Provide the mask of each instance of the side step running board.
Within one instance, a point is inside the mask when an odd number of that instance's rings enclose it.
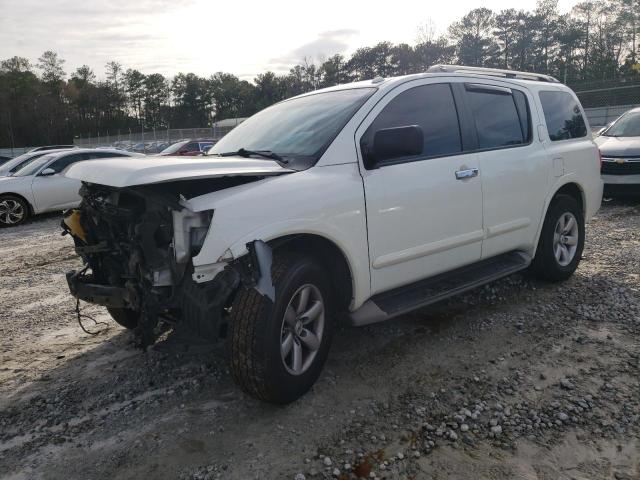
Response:
[[[522,253],[516,252],[511,252],[480,261],[476,263],[447,272],[386,292],[375,295],[347,317],[351,325],[360,326],[383,321],[439,301],[485,284],[524,269],[530,264],[530,259]]]

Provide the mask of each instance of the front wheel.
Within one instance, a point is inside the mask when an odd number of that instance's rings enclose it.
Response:
[[[107,307],[108,312],[115,321],[122,326],[128,329],[134,329],[138,326],[140,315],[140,313],[130,309],[123,308],[119,308]]]
[[[584,246],[585,232],[584,217],[577,202],[573,197],[566,195],[558,195],[552,202],[548,210],[541,233],[535,258],[532,263],[532,271],[537,277],[550,281],[562,281],[568,279],[578,267]]]
[[[284,255],[275,254],[272,268],[272,276],[275,289],[275,303],[253,289],[243,289],[238,292],[231,308],[229,323],[228,344],[230,366],[234,379],[244,391],[261,400],[279,404],[290,403],[306,393],[312,386],[319,376],[328,354],[333,330],[332,292],[326,271],[312,258],[298,254]]]

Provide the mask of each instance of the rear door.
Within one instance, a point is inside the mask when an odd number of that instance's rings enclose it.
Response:
[[[479,166],[482,173],[483,211],[485,238],[482,249],[482,257],[487,258],[512,250],[528,250],[532,247],[543,211],[549,183],[550,161],[547,153],[538,139],[534,137],[534,125],[538,126],[539,120],[535,100],[529,91],[514,84],[490,82],[481,79],[464,83],[464,98],[476,132]]]
[[[372,294],[387,290],[480,260],[482,236],[482,192],[476,153],[465,153],[466,147],[458,117],[456,96],[451,84],[431,79],[424,79],[405,83],[390,92],[373,109],[356,132],[356,142],[360,157],[360,166],[365,188],[368,241],[371,269]],[[377,130],[414,125],[420,126],[424,134],[424,147],[420,155],[386,160],[372,169],[367,169],[362,161],[362,155],[373,143],[373,137]]]

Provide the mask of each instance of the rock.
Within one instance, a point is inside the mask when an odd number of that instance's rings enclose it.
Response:
[[[465,432],[469,431],[469,426],[466,424],[462,424],[460,427],[461,432]]]
[[[297,480],[306,480],[305,474],[299,473],[295,475],[294,479]]]
[[[332,461],[330,457],[326,456],[325,456],[323,460],[324,465],[326,466],[330,466],[332,465]]]
[[[496,437],[502,434],[502,428],[500,425],[496,425],[496,426],[491,427],[491,433]]]
[[[573,383],[569,380],[565,378],[563,379],[561,379],[560,384],[561,388],[568,390],[572,390],[576,388],[575,387]]]

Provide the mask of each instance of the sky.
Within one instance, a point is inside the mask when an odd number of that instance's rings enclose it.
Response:
[[[53,50],[66,60],[65,69],[68,74],[84,63],[89,65],[100,78],[104,78],[104,66],[108,61],[117,60],[126,68],[136,68],[146,74],[158,72],[171,77],[179,72],[191,72],[207,76],[219,71],[229,72],[248,80],[267,70],[284,73],[305,58],[318,61],[337,53],[348,55],[360,46],[370,46],[380,41],[415,43],[419,25],[432,24],[438,33],[444,33],[449,25],[474,8],[482,6],[498,11],[505,8],[535,9],[535,0],[493,0],[434,1],[412,0],[389,2],[350,0],[297,1],[229,0],[0,0],[0,60],[16,55],[29,58],[34,64],[44,50]],[[561,12],[567,12],[578,0],[558,0]]]

